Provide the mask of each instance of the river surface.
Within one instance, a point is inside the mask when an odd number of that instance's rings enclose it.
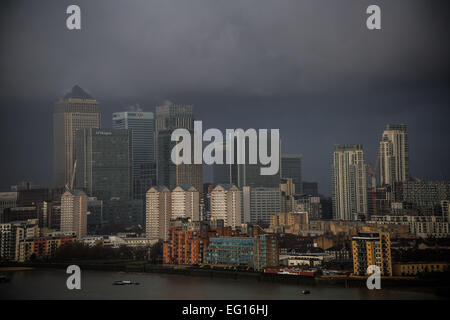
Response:
[[[431,293],[410,289],[392,289],[370,290],[366,288],[347,288],[337,285],[305,285],[269,282],[261,282],[254,279],[231,279],[147,273],[132,273],[101,271],[81,271],[81,290],[67,290],[66,281],[68,276],[63,269],[41,270],[43,269],[12,272],[10,283],[0,283],[0,299],[142,299],[158,300],[191,299],[206,300],[210,299],[229,300],[241,300],[252,299],[256,300],[275,299],[284,300],[301,299],[438,299],[439,297]],[[111,284],[116,280],[130,280],[141,284],[117,286]],[[307,295],[300,294],[303,289],[310,290],[311,294]]]

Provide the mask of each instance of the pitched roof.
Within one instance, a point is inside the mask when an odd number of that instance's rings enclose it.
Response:
[[[64,99],[74,98],[83,99],[92,99],[94,98],[83,89],[80,86],[76,85],[71,89],[71,91],[67,93],[64,97]]]

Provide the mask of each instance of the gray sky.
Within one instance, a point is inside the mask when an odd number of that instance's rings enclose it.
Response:
[[[403,0],[390,1],[280,0],[208,0],[54,1],[6,1],[1,9],[0,94],[1,150],[9,150],[1,156],[0,189],[25,179],[49,186],[52,180],[52,104],[76,83],[100,100],[104,126],[110,126],[111,113],[137,103],[147,111],[168,99],[176,103],[194,104],[196,117],[204,121],[204,127],[232,128],[239,127],[280,128],[284,151],[304,154],[304,176],[306,180],[318,181],[321,193],[331,194],[330,168],[334,143],[363,143],[368,162],[374,162],[376,147],[382,131],[387,123],[405,123],[409,125],[411,169],[413,175],[425,179],[450,179],[449,128],[449,53],[448,38],[449,5],[447,1]],[[82,15],[82,31],[70,31],[65,28],[66,9],[69,4],[79,4]],[[365,25],[368,4],[378,4],[382,11],[382,31],[369,31]]]

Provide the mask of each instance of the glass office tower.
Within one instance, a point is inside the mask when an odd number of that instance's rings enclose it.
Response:
[[[77,163],[76,172],[76,187],[84,190],[90,196],[104,201],[113,199],[127,200],[131,198],[131,161],[132,157],[131,152],[132,149],[131,132],[125,129],[83,129],[76,132],[76,147],[75,151]]]
[[[155,144],[154,134],[155,126],[155,121],[153,112],[134,111],[126,111],[113,113],[113,129],[127,129],[131,130],[132,150],[132,170],[133,198],[143,200],[147,191],[149,190],[151,186],[156,184]]]

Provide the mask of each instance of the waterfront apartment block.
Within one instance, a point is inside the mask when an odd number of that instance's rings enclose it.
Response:
[[[168,240],[169,223],[172,216],[172,199],[170,190],[166,187],[156,186],[152,186],[148,191],[146,195],[146,238],[157,238],[165,241]]]
[[[173,219],[184,218],[188,218],[194,221],[198,221],[200,216],[200,194],[194,186],[177,186],[171,192],[167,187],[155,186],[148,190],[146,198],[146,231],[147,237],[161,239],[165,241],[168,240],[170,220]]]
[[[169,235],[168,240],[163,245],[163,263],[191,265],[204,263],[205,252],[211,237],[230,236],[237,236],[238,232],[229,227],[225,227],[223,221],[221,220],[206,222],[208,221],[193,221],[190,219],[180,218],[182,219],[172,220],[169,229]]]
[[[198,190],[193,186],[178,186],[172,190],[171,194],[172,212],[171,219],[182,218],[189,218],[193,221],[199,221],[199,211],[200,195]]]
[[[20,242],[19,249],[19,256],[18,261],[23,262],[28,261],[34,259],[38,259],[49,258],[53,256],[58,248],[63,245],[67,243],[74,242],[76,239],[76,237],[72,236],[63,235],[59,237],[42,237],[31,239],[27,239]]]
[[[38,219],[30,219],[23,221],[18,221],[7,223],[0,224],[0,261],[18,261],[20,254],[20,243],[26,239],[40,236],[39,235]]]
[[[84,237],[87,233],[87,206],[88,198],[86,194],[82,191],[78,190],[72,190],[68,189],[61,197],[61,226],[60,228],[61,232],[75,232],[78,238]]]
[[[360,232],[357,236],[352,238],[353,268],[353,273],[360,276],[367,275],[367,268],[372,265],[375,265],[379,267],[383,276],[392,276],[391,246],[390,241],[390,236],[388,233],[376,232]]]
[[[206,263],[212,265],[222,265],[247,266],[259,271],[260,271],[267,267],[275,267],[279,265],[278,245],[276,236],[271,234],[259,234],[252,237],[215,237],[208,239],[210,240],[206,251]]]
[[[242,207],[241,203],[242,195],[241,191],[233,184],[219,184],[211,191],[210,196],[210,216],[211,220],[223,220],[226,226],[230,226],[233,228],[239,227],[242,222]]]

